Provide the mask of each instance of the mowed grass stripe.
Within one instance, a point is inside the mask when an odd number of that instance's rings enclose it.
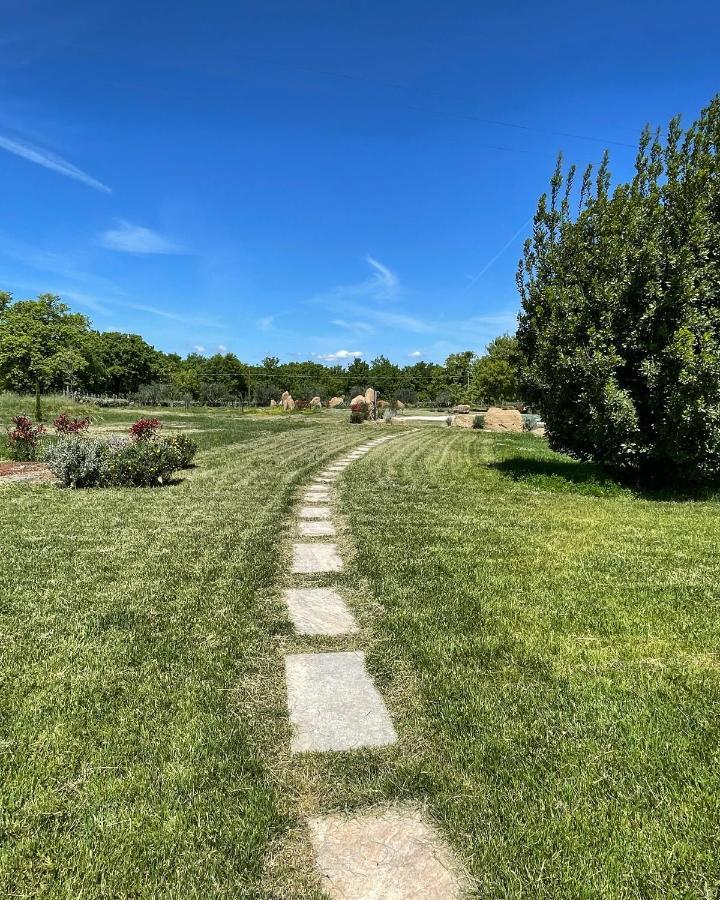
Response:
[[[381,767],[364,765],[352,784],[353,767],[333,763],[318,773],[318,783],[332,783],[325,808],[372,798],[423,800],[473,874],[483,897],[703,896],[720,882],[716,840],[720,811],[720,725],[715,712],[720,706],[720,618],[717,614],[718,556],[710,551],[720,537],[720,507],[715,503],[661,502],[637,497],[591,469],[555,455],[534,438],[425,428],[367,458],[361,470],[350,469],[339,489],[341,511],[348,519],[358,551],[345,574],[348,583],[366,582],[375,607],[368,666],[380,683],[407,752],[386,757]]]
[[[2,711],[0,893],[28,897],[126,896],[147,897],[263,896],[272,889],[262,872],[273,841],[293,823],[296,811],[274,784],[267,766],[271,748],[288,740],[282,674],[271,633],[282,624],[258,597],[273,584],[280,561],[276,551],[295,489],[320,464],[358,441],[352,429],[326,425],[246,422],[228,417],[221,431],[204,432],[214,421],[212,414],[181,418],[196,427],[203,449],[183,483],[161,490],[63,491],[48,487],[3,488],[0,521],[1,632],[0,703]],[[131,415],[107,417],[124,428]],[[170,426],[176,419],[169,413],[161,416]],[[276,684],[266,675],[277,670]]]

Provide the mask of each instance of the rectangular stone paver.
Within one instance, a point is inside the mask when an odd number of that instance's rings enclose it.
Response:
[[[317,574],[340,571],[342,567],[342,561],[337,552],[337,546],[333,543],[296,543],[293,548],[293,565],[292,572],[300,574]]]
[[[384,703],[366,669],[364,652],[339,652],[335,653],[301,654],[290,655],[285,658],[289,710],[293,729],[291,750],[296,753],[314,751],[341,751],[364,747],[379,747],[395,743],[397,736]]]
[[[318,490],[310,489],[305,493],[303,500],[307,503],[326,503],[329,499],[329,493],[327,489]]]
[[[329,521],[313,520],[300,520],[298,523],[298,531],[301,536],[308,537],[323,537],[334,536],[336,532],[333,523]]]
[[[299,509],[298,516],[302,519],[325,519],[329,520],[331,517],[331,512],[329,507],[325,506],[304,506]]]
[[[320,873],[322,890],[331,898],[375,898],[385,900],[453,900],[464,895],[469,886],[450,850],[435,830],[416,809],[387,808],[357,813],[351,817],[336,814],[309,819],[309,828],[317,866]]]
[[[356,621],[341,596],[332,588],[294,588],[285,590],[284,598],[296,631],[301,634],[334,635],[356,632],[358,628]]]

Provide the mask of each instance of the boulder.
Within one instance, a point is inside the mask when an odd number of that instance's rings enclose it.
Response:
[[[484,415],[484,429],[496,432],[509,432],[522,433],[523,429],[523,421],[520,412],[516,409],[503,409],[495,407],[491,407]]]
[[[456,414],[470,414],[471,410],[470,406],[465,404],[458,404],[453,407],[451,411]]]
[[[387,401],[383,400],[378,400],[376,404],[376,406],[377,410],[382,411],[388,408],[389,408],[390,404]]]
[[[329,400],[328,405],[329,408],[334,408],[342,406],[344,403],[344,397],[334,397]]]
[[[376,392],[371,386],[366,390],[364,398],[366,403],[371,406],[375,403],[376,399]]]
[[[289,411],[295,408],[295,402],[289,392],[286,391],[282,393],[281,402],[282,406],[285,411]]]
[[[314,396],[310,401],[310,407],[313,408],[321,408],[322,404],[321,400],[319,396]]]
[[[472,429],[474,426],[474,422],[475,416],[471,414],[455,414],[453,421],[453,425],[459,427]]]
[[[360,403],[365,404],[366,400],[365,395],[361,394],[360,394],[353,398],[350,405],[353,406],[356,404]]]
[[[403,410],[406,408],[406,404],[399,400],[395,400],[395,408],[398,410]]]
[[[275,407],[278,405],[276,401],[273,399],[271,399],[270,402],[270,407]]]

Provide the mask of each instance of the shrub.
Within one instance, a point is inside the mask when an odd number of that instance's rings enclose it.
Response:
[[[111,450],[108,441],[94,440],[75,434],[63,437],[45,449],[43,456],[45,461],[50,469],[64,487],[77,488],[97,487],[107,483],[108,463]]]
[[[351,404],[350,411],[350,422],[354,424],[360,424],[367,420],[369,416],[369,411],[367,403],[359,400],[355,403]]]
[[[12,458],[22,461],[31,461],[37,458],[41,437],[45,432],[45,427],[41,424],[34,425],[30,417],[19,415],[12,418],[12,423],[7,432],[7,449]]]
[[[174,454],[177,462],[176,468],[181,469],[188,468],[192,463],[199,447],[196,442],[185,434],[179,434],[166,439],[165,442]]]
[[[134,440],[124,436],[111,436],[105,439],[90,439],[80,434],[71,434],[62,437],[44,451],[44,460],[63,486],[71,488],[82,488],[112,486],[152,486],[165,483],[175,471],[189,466],[197,450],[197,443],[183,434],[168,439]]]
[[[130,427],[129,432],[133,440],[137,442],[150,441],[155,439],[159,430],[162,426],[160,420],[156,418],[139,419]]]
[[[166,440],[151,441],[146,439],[132,442],[108,455],[107,483],[116,486],[151,486],[162,484],[168,480],[175,470],[179,468],[177,450]]]
[[[85,430],[89,427],[90,421],[89,417],[79,418],[72,418],[66,413],[62,413],[53,421],[53,425],[58,434],[64,435],[77,434]]]
[[[521,415],[523,426],[523,432],[529,432],[533,430],[541,420],[540,416],[536,414],[530,414],[526,413]]]
[[[473,429],[483,429],[485,422],[485,417],[482,415],[475,415],[473,419],[473,426],[472,424]]]
[[[580,211],[571,217],[572,168],[566,177],[559,161],[549,193],[541,198],[517,278],[523,306],[517,340],[527,363],[525,375],[529,398],[540,402],[551,446],[581,459],[591,459],[632,480],[661,482],[665,484],[710,483],[720,480],[720,312],[718,308],[720,208],[720,94],[686,133],[672,120],[664,142],[646,130],[641,138],[634,177],[611,192],[607,155],[593,180],[587,169],[580,192]]]

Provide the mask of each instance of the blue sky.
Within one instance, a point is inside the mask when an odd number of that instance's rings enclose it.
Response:
[[[720,8],[716,2],[557,3],[399,2],[393,0],[220,2],[3,0],[0,35],[0,286],[20,297],[54,291],[101,329],[137,332],[166,352],[231,350],[250,363],[275,354],[286,360],[370,358],[382,352],[402,365],[418,359],[441,360],[451,351],[483,348],[489,339],[513,328],[518,305],[513,274],[538,196],[546,187],[558,149],[581,166],[598,159],[607,145],[615,178],[629,173],[639,131],[646,122],[663,125],[677,112],[689,122],[720,88]]]

